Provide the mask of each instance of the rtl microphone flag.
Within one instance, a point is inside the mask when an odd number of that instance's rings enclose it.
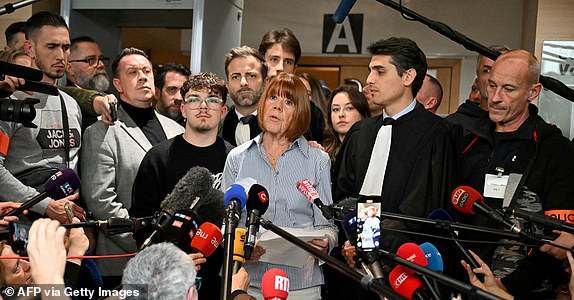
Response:
[[[280,269],[276,268],[272,268],[264,274],[262,279],[261,288],[264,299],[269,300],[283,300],[287,299],[288,294],[289,290],[289,281],[288,277],[284,271]]]

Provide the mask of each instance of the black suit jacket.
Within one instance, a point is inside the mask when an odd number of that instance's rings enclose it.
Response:
[[[223,125],[222,136],[224,140],[228,142],[234,146],[238,146],[235,139],[235,134],[236,128],[239,122],[239,120],[233,106],[227,114],[224,120]],[[255,117],[249,121],[250,135],[250,139],[255,137],[262,132],[258,124],[257,118]]]

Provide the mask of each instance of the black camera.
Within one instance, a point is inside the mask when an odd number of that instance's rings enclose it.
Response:
[[[32,128],[38,127],[32,123],[36,115],[34,105],[40,102],[40,100],[33,98],[27,98],[23,100],[7,99],[0,99],[0,121],[6,121],[20,123],[27,127]]]

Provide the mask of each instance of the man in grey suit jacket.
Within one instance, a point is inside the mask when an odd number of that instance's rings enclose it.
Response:
[[[152,65],[145,53],[137,48],[125,48],[114,61],[112,65],[114,87],[118,90],[120,97],[118,108],[118,120],[115,126],[108,126],[100,121],[96,122],[85,131],[81,160],[82,194],[88,208],[93,214],[95,218],[103,220],[112,217],[129,218],[128,210],[131,204],[133,183],[140,163],[146,153],[154,145],[182,133],[184,129],[174,121],[155,112],[151,104],[155,89]],[[95,254],[102,255],[132,253],[137,251],[136,246],[131,233],[110,236],[100,231]],[[97,263],[104,280],[104,288],[113,288],[121,283],[121,276],[128,258],[98,259]]]

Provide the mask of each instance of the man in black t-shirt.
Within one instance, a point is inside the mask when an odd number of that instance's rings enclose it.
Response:
[[[160,204],[189,169],[196,166],[206,167],[215,177],[214,188],[219,189],[220,179],[224,166],[227,154],[233,146],[217,136],[219,123],[223,120],[227,112],[227,108],[224,103],[227,93],[224,81],[220,79],[213,73],[200,73],[193,76],[182,85],[181,92],[185,101],[181,104],[182,116],[186,119],[184,133],[155,146],[147,153],[141,163],[134,183],[132,195],[132,204],[129,212],[131,217],[144,217],[151,216],[160,209]],[[215,252],[201,269],[199,276],[203,278],[204,285],[212,286],[212,288],[204,288],[199,292],[200,299],[218,299],[220,280],[218,274],[221,266],[223,253],[220,249]],[[138,248],[151,233],[151,229],[133,234]],[[205,218],[198,215],[199,220]],[[223,201],[221,206],[223,212]]]

